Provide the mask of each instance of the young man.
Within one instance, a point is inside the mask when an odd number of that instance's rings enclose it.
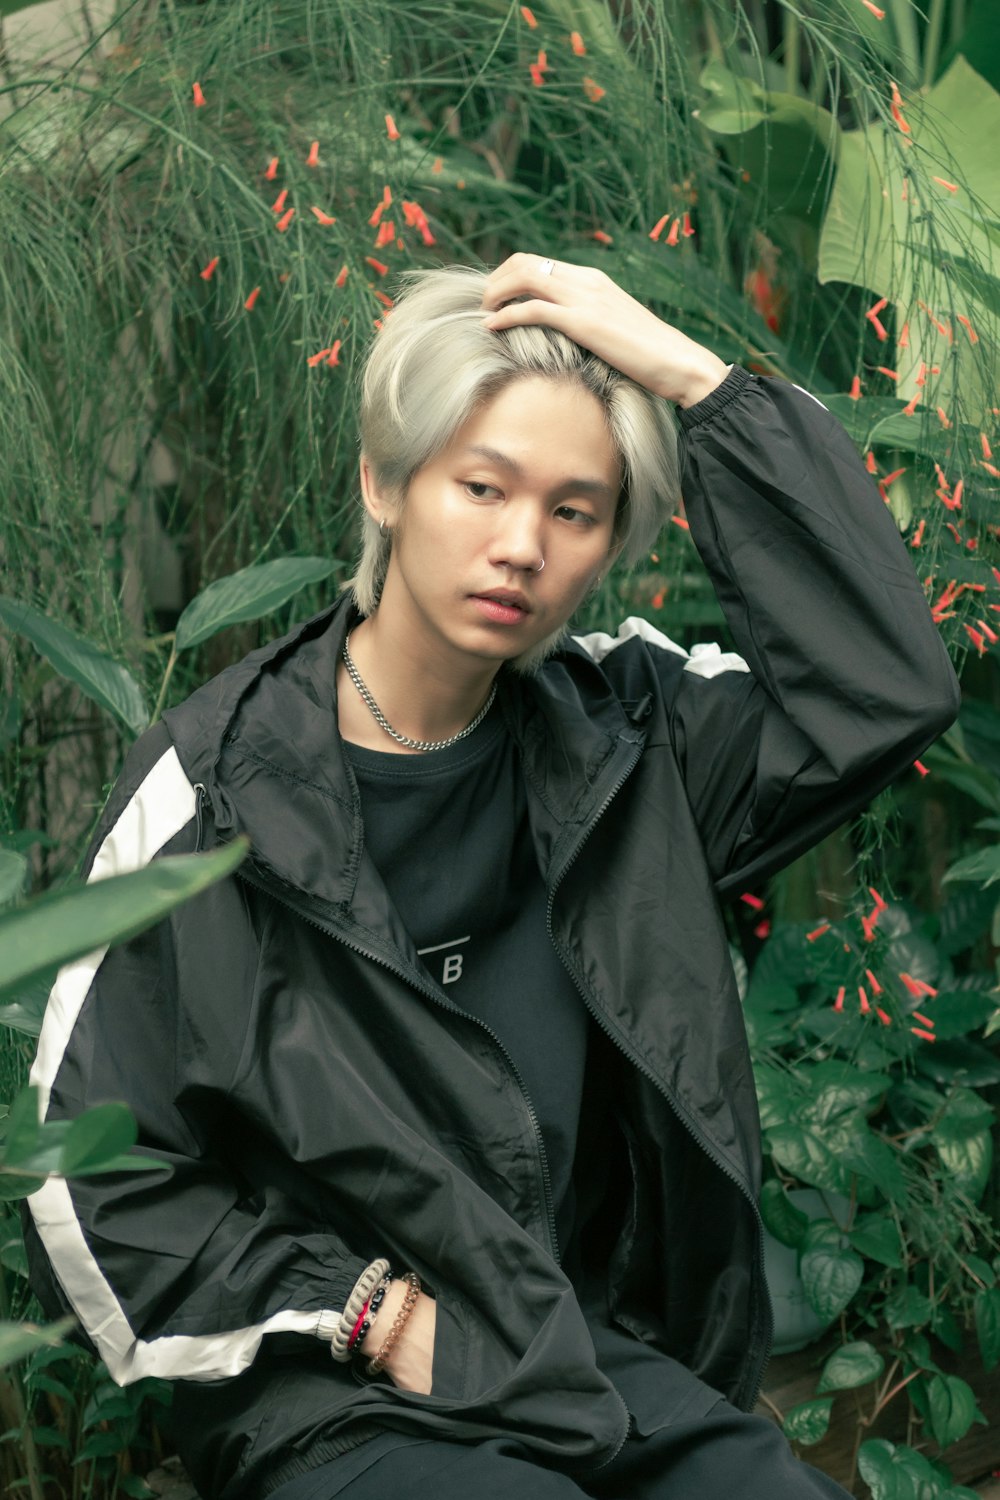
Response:
[[[254,848],[244,868],[148,934],[62,971],[52,995],[33,1075],[52,1118],[119,1096],[136,1110],[142,1145],[173,1172],[49,1183],[30,1200],[35,1281],[53,1306],[71,1305],[117,1381],[155,1374],[175,1380],[180,1448],[204,1497],[525,1496],[838,1496],[839,1487],[793,1457],[774,1425],[751,1416],[768,1354],[770,1317],[760,1251],[758,1122],[743,1024],[717,900],[778,868],[862,806],[954,719],[958,686],[893,523],[839,424],[802,390],[731,367],[662,322],[599,271],[516,254],[488,276],[463,267],[414,274],[369,354],[361,400],[363,551],[353,590],[329,610],[230,669],[165,716],[132,751],[91,852],[91,878],[248,833]],[[616,557],[642,555],[678,498],[672,403],[680,411],[680,480],[688,521],[742,655],[680,650],[645,622],[570,641],[566,622]]]

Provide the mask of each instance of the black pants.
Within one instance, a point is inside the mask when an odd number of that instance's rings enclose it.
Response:
[[[795,1458],[778,1428],[766,1418],[745,1416],[722,1400],[705,1416],[674,1423],[646,1437],[633,1432],[616,1458],[583,1481],[537,1465],[513,1441],[497,1440],[471,1445],[417,1439],[380,1451],[379,1439],[276,1490],[273,1500],[392,1500],[541,1500],[731,1500],[845,1500],[848,1493],[826,1475]]]
[[[632,1415],[631,1432],[619,1454],[607,1465],[582,1478],[539,1466],[525,1449],[509,1438],[464,1444],[384,1434],[272,1492],[271,1500],[494,1500],[718,1500],[850,1500],[846,1491],[826,1475],[795,1457],[782,1433],[769,1419],[743,1414],[679,1363],[647,1347],[592,1312],[588,1315],[599,1366],[621,1392]]]

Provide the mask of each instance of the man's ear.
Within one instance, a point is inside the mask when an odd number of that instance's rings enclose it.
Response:
[[[359,464],[359,472],[362,502],[369,516],[379,525],[384,521],[388,526],[393,519],[394,509],[386,500],[382,493],[376,486],[373,469],[366,455],[362,452]]]

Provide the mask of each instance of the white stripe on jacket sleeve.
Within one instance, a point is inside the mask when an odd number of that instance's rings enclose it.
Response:
[[[297,1332],[319,1336],[323,1313],[282,1310],[260,1324],[216,1334],[164,1336],[147,1341],[136,1337],[120,1303],[86,1241],[65,1179],[51,1178],[26,1200],[53,1270],[70,1303],[115,1381],[123,1385],[148,1376],[208,1381],[234,1376],[251,1363],[266,1333]],[[153,765],[99,848],[88,881],[142,869],[196,814],[196,795],[172,747]],[[74,1027],[106,951],[106,946],[60,969],[49,999],[30,1081],[39,1088],[41,1117],[47,1112],[51,1090]]]
[[[637,636],[650,645],[686,658],[683,670],[708,679],[726,671],[750,672],[749,666],[743,658],[734,652],[723,652],[717,643],[695,644],[689,653],[648,621],[639,617],[629,617],[619,625],[615,638],[604,632],[594,632],[585,636],[573,636],[573,640],[587,652],[595,663],[600,663],[609,653]]]

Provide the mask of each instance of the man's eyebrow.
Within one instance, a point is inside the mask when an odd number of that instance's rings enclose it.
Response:
[[[555,493],[589,494],[599,498],[604,498],[614,501],[617,497],[617,492],[609,485],[598,479],[578,477],[571,477],[556,487]],[[505,468],[517,478],[523,478],[524,474],[523,468],[516,460],[496,449],[486,445],[469,445],[460,452],[474,454],[483,457],[501,467]]]

